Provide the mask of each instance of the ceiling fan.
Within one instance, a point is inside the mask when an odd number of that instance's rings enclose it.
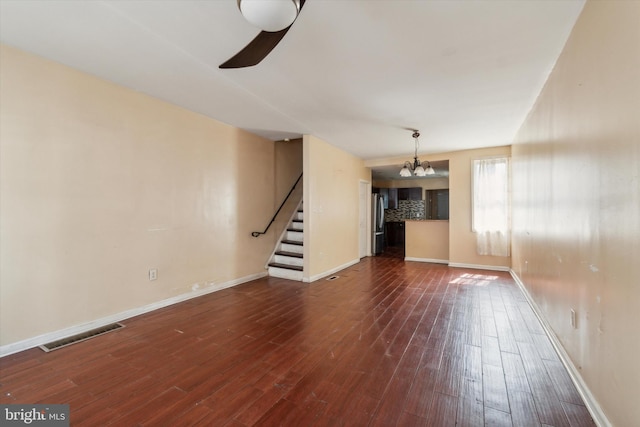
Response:
[[[239,52],[218,67],[222,69],[242,68],[256,65],[266,57],[282,39],[295,21],[306,0],[237,0],[238,6],[245,19],[262,30],[252,41]]]

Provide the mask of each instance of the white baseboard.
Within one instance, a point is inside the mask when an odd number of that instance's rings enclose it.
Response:
[[[406,257],[403,259],[406,261],[422,262],[429,263],[445,264],[449,264],[449,260],[436,259],[426,258]]]
[[[558,338],[551,327],[546,320],[538,306],[533,299],[522,281],[512,268],[508,270],[518,286],[521,290],[539,320],[557,353],[576,387],[595,423],[600,427],[611,427],[612,425],[607,418],[602,409],[593,395]]]
[[[333,269],[324,272],[310,277],[304,277],[302,281],[308,283],[310,283],[320,279],[347,268],[360,262],[360,259],[358,258]]]
[[[479,265],[475,264],[455,263],[450,262],[449,265],[450,267],[463,268],[476,269],[496,271],[503,271],[507,272],[510,271],[510,267],[506,266]]]
[[[189,293],[183,294],[143,306],[128,310],[109,316],[98,319],[82,324],[52,332],[47,333],[6,345],[0,347],[0,357],[2,357],[45,344],[54,341],[78,334],[116,322],[117,322],[191,299],[267,276],[267,272],[262,272],[208,287]]]

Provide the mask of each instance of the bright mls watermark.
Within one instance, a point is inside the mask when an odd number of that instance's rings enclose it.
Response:
[[[43,427],[69,427],[69,405],[65,404],[0,404],[0,425],[5,426],[26,426],[24,425]]]

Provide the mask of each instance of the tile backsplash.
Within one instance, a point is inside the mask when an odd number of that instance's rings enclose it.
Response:
[[[396,221],[401,221],[407,219],[424,219],[426,214],[425,200],[398,200],[398,209],[389,209],[385,210],[385,219],[387,222]]]

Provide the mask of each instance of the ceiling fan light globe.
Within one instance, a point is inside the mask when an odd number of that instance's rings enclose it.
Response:
[[[271,32],[276,32],[284,29],[288,27],[293,23],[297,16],[299,11],[299,1],[293,0],[238,0],[238,6],[242,14],[247,21],[253,25],[264,31]]]
[[[399,173],[401,177],[410,177],[411,175],[411,173],[409,169],[405,166],[404,166]]]

